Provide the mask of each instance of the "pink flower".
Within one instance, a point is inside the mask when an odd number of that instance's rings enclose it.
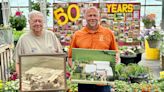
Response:
[[[19,77],[18,76],[16,72],[12,72],[14,73],[10,76],[10,80],[15,80]]]
[[[68,80],[70,76],[70,72],[66,71],[66,77]]]
[[[14,14],[17,16],[21,16],[22,14],[22,12],[18,11]]]

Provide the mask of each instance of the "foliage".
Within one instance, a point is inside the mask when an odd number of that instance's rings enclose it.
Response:
[[[160,90],[159,92],[164,92],[164,79],[161,79],[152,81],[156,86],[157,84],[157,88],[158,86]]]
[[[150,73],[150,69],[146,67],[138,65],[139,64],[130,64],[126,66],[123,64],[116,64],[115,68],[116,74],[119,78],[121,78],[125,80],[129,79],[130,76],[135,77],[137,77],[143,74],[149,74]]]
[[[124,69],[126,66],[125,65],[121,63],[122,64],[116,64],[115,67],[116,75],[118,78],[119,79],[123,80],[127,80],[128,78],[127,74],[125,73]]]
[[[78,90],[78,84],[76,83],[72,83],[71,80],[71,76],[73,75],[73,71],[74,69],[68,65],[68,64],[67,62],[66,69],[66,75],[68,88],[70,92],[77,92]]]
[[[41,10],[40,7],[40,3],[38,2],[31,1],[31,9],[34,10],[40,11]],[[50,12],[48,8],[50,7],[50,3],[48,1],[46,4],[46,12],[49,17],[49,14]]]
[[[144,81],[140,83],[131,83],[129,84],[128,82],[117,80],[114,81],[115,85],[114,87],[116,92],[164,92],[163,87],[164,84],[161,83],[164,83],[164,82],[160,82],[156,83],[157,82],[153,83],[155,82],[150,83],[152,82],[146,82]]]
[[[123,81],[115,80],[114,82],[115,84],[114,89],[115,87],[115,92],[130,92],[130,86],[127,82]]]
[[[14,16],[10,16],[9,21],[11,25],[12,28],[17,28],[15,29],[19,28],[23,28],[26,27],[26,18],[22,13],[24,12],[18,11],[17,10]]]
[[[18,41],[20,37],[24,32],[25,31],[19,31],[13,30],[14,40],[14,41]]]
[[[141,32],[140,36],[141,34],[141,39],[144,40],[146,40],[144,39],[154,41],[161,40],[161,38],[162,38],[160,29],[143,29],[145,30],[141,31]]]
[[[155,19],[156,15],[151,13],[151,14],[146,15],[142,17],[142,21],[145,27],[148,28],[152,28],[150,27],[155,26]]]
[[[130,64],[126,67],[125,68],[125,72],[126,72],[128,76],[137,77],[143,74],[149,74],[150,73],[150,69],[147,67],[142,66],[137,64]]]
[[[2,82],[2,80],[0,80],[0,92],[18,92],[19,88],[19,80],[12,81]]]

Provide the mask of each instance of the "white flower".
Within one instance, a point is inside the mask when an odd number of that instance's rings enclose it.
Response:
[[[150,31],[149,33],[150,35],[154,35],[154,31]]]
[[[143,37],[146,39],[149,37],[147,36]]]

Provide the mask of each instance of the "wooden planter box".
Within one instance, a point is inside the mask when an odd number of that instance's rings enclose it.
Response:
[[[60,91],[65,92],[67,87],[66,86],[66,69],[65,71],[66,63],[66,55],[64,54],[33,54],[29,55],[20,55],[19,58],[20,62],[19,67],[20,77],[19,75],[20,83],[20,91],[23,92],[56,92]]]

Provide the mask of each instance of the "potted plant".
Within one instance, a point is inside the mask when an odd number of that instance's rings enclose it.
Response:
[[[15,15],[14,16],[10,16],[9,20],[11,27],[16,29],[17,31],[21,31],[25,26],[26,28],[26,19],[25,15],[23,15],[21,11],[16,11]]]
[[[153,26],[155,26],[155,16],[156,18],[155,14],[151,14],[153,13],[146,15],[142,17],[142,21],[144,25],[145,28],[148,29],[149,29]]]
[[[149,70],[150,72],[149,68],[142,66],[141,66],[137,64],[129,64],[126,68],[125,66],[125,71],[129,77],[129,78],[132,84],[133,83],[139,83],[143,81],[147,81],[149,77]]]
[[[119,46],[121,61],[121,63],[123,63],[127,65],[130,63],[137,63],[141,60],[142,56],[142,54],[144,51],[142,47],[140,46],[121,46],[120,48]]]
[[[150,49],[151,48],[157,48],[159,45],[159,43],[162,37],[161,34],[161,30],[156,28],[154,29],[144,29],[141,33],[141,39],[146,40],[148,41]]]

